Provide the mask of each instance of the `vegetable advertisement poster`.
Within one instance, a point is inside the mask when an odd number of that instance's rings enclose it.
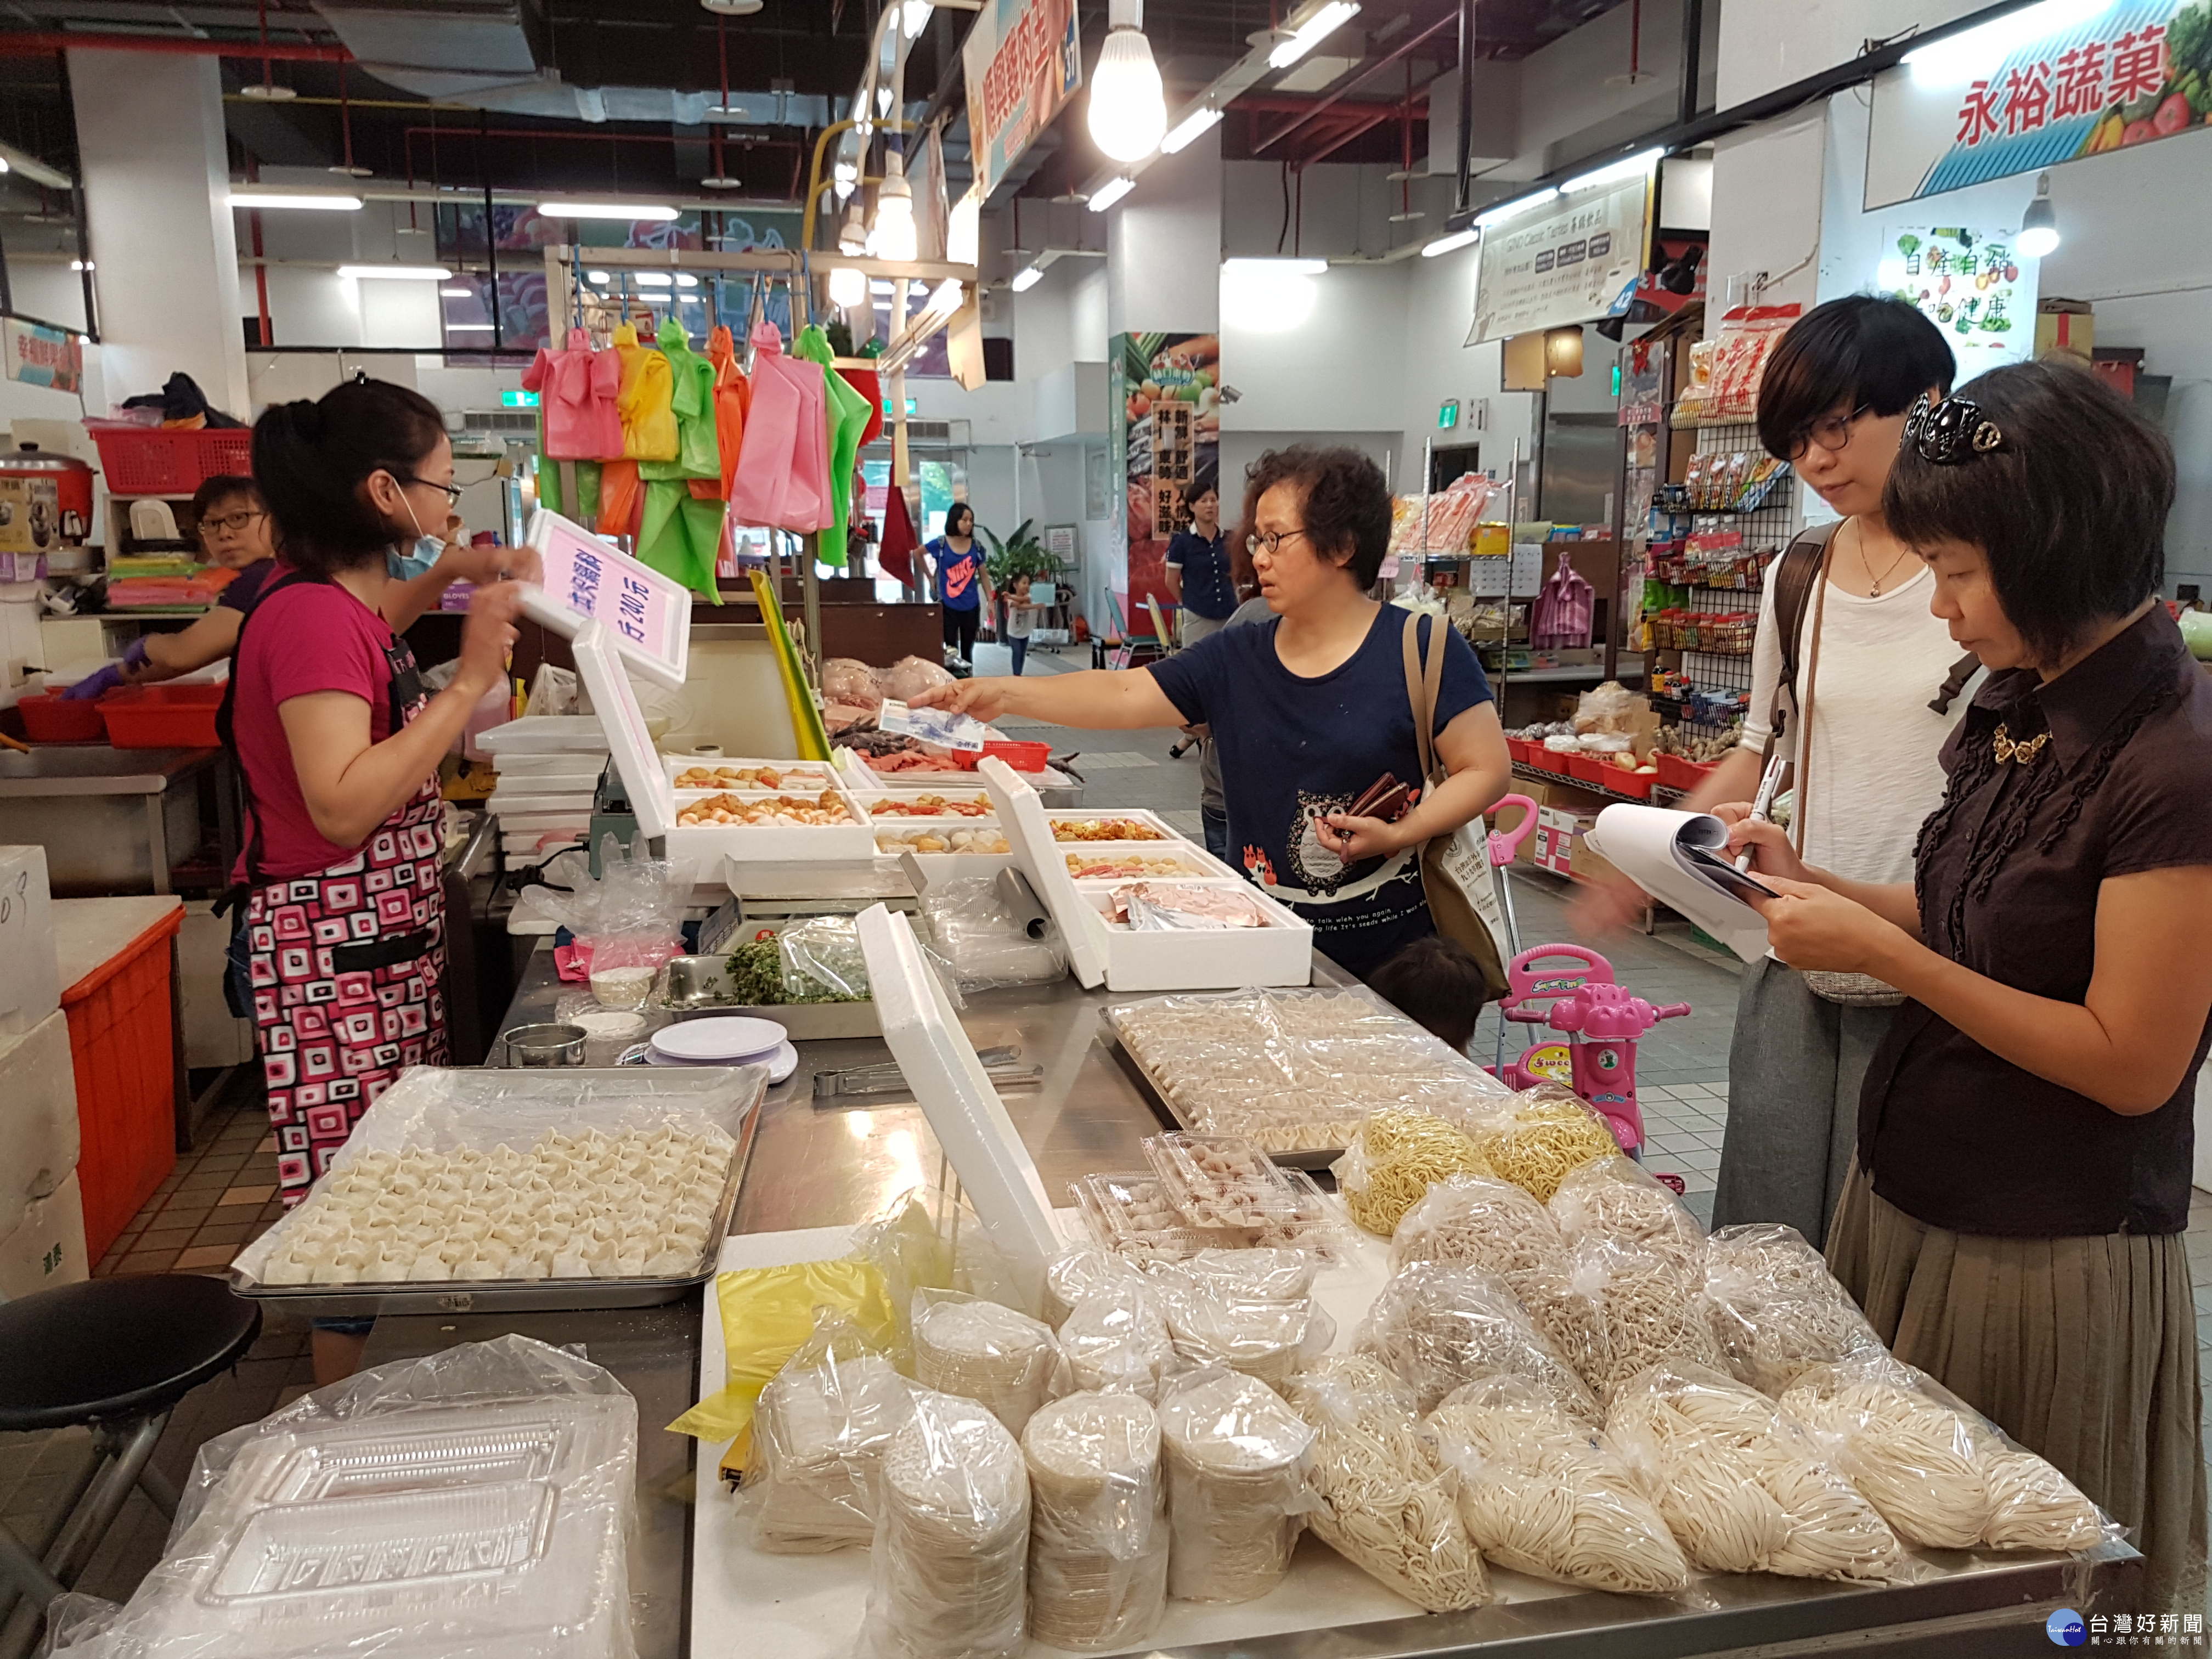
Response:
[[[1112,337],[1109,357],[1109,425],[1115,476],[1121,480],[1125,496],[1127,565],[1109,585],[1120,597],[1131,627],[1146,632],[1139,609],[1149,595],[1170,603],[1164,580],[1164,556],[1170,538],[1189,523],[1188,501],[1205,486],[1218,487],[1219,422],[1219,339],[1217,334],[1122,334]],[[1224,501],[1224,517],[1233,517],[1236,507]]]
[[[2012,231],[1953,225],[1894,227],[1887,229],[1875,286],[1912,304],[1941,329],[1957,361],[1957,382],[1962,384],[1990,368],[2032,357],[2038,292],[2038,261],[2018,253]]]

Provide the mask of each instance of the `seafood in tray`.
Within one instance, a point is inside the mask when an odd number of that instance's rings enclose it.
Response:
[[[1218,874],[1218,871],[1203,866],[1190,859],[1174,854],[1146,854],[1102,852],[1066,854],[1066,863],[1069,876],[1077,879],[1100,879],[1120,880],[1153,878],[1189,878]]]
[[[681,807],[677,817],[678,825],[686,827],[711,825],[793,826],[841,824],[856,822],[846,802],[833,790],[825,788],[818,796],[811,799],[782,794],[755,799],[725,793],[711,796]]]
[[[890,817],[927,818],[953,817],[975,818],[993,817],[994,805],[987,793],[977,793],[970,795],[951,796],[933,793],[872,799],[866,801],[865,809],[872,818]]]
[[[679,767],[673,775],[673,786],[678,789],[754,790],[780,791],[788,787],[825,787],[831,780],[823,766],[795,763],[780,766],[769,764],[740,766],[702,763]]]
[[[1100,908],[1113,925],[1146,931],[1194,930],[1204,932],[1272,926],[1267,913],[1250,896],[1229,884],[1203,885],[1189,883],[1140,882],[1112,890]]]
[[[1115,817],[1101,818],[1062,818],[1052,820],[1054,838],[1060,842],[1126,842],[1164,841],[1170,838],[1158,828],[1139,819]]]
[[[1002,830],[995,824],[965,826],[944,824],[926,828],[878,829],[875,836],[878,853],[894,855],[906,851],[919,854],[968,854],[981,855],[1002,855],[1009,853],[1010,846]]]
[[[1492,1109],[1510,1091],[1387,1004],[1364,990],[1310,988],[1163,996],[1109,1006],[1105,1018],[1139,1067],[1185,1127],[1212,1134],[1239,1135],[1274,1157],[1333,1155],[1349,1144],[1364,1115],[1380,1107],[1407,1106],[1452,1114]]]

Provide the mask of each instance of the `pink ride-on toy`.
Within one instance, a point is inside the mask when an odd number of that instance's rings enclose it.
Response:
[[[1623,1149],[1634,1153],[1644,1143],[1644,1125],[1636,1096],[1635,1060],[1638,1039],[1660,1020],[1688,1015],[1688,1003],[1656,1006],[1616,983],[1607,959],[1591,950],[1572,944],[1549,944],[1521,951],[1508,966],[1510,993],[1498,1006],[1504,1018],[1521,1024],[1544,1024],[1568,1036],[1566,1042],[1537,1042],[1498,1073],[1502,1079],[1517,1090],[1548,1081],[1566,1085],[1601,1114]]]

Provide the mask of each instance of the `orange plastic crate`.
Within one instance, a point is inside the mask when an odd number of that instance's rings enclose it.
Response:
[[[164,916],[95,971],[63,991],[60,1000],[69,1025],[81,1132],[79,1170],[88,1261],[98,1261],[176,1164],[176,1085],[172,1010],[172,941],[182,927],[180,908]]]

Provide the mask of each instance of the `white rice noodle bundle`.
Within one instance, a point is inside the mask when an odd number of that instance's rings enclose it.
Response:
[[[1482,1606],[1492,1595],[1481,1560],[1455,1504],[1449,1482],[1429,1439],[1421,1433],[1411,1390],[1372,1358],[1342,1354],[1291,1380],[1288,1401],[1317,1431],[1311,1480],[1319,1503],[1309,1522],[1325,1543],[1391,1589],[1430,1613]]]
[[[1884,1354],[1808,1370],[1781,1399],[1782,1410],[1810,1429],[1840,1468],[1907,1542],[1929,1547],[2081,1551],[2104,1540],[2108,1523],[2095,1505],[2047,1462],[2010,1443],[1974,1413],[1922,1373]]]
[[[1665,1522],[1607,1442],[1519,1378],[1496,1377],[1457,1389],[1426,1419],[1442,1459],[1458,1476],[1457,1510],[1480,1552],[1504,1567],[1578,1587],[1621,1594],[1668,1595],[1687,1587],[1690,1565]]]
[[[1315,1431],[1265,1384],[1218,1366],[1183,1375],[1166,1385],[1159,1411],[1172,1529],[1169,1590],[1177,1599],[1240,1603],[1269,1593],[1284,1577],[1310,1504],[1306,1479]]]
[[[1360,1325],[1354,1345],[1358,1352],[1372,1356],[1413,1388],[1418,1410],[1431,1411],[1451,1391],[1465,1383],[1498,1375],[1520,1376],[1571,1413],[1594,1424],[1601,1419],[1596,1401],[1573,1370],[1538,1330],[1504,1280],[1477,1268],[1431,1261],[1413,1262],[1394,1273]]]
[[[1791,1577],[1888,1582],[1905,1575],[1909,1560],[1893,1529],[1840,1473],[1822,1459],[1815,1442],[1769,1399],[1711,1369],[1667,1363],[1650,1368],[1616,1393],[1605,1431],[1695,1565],[1712,1571],[1766,1571]]]

